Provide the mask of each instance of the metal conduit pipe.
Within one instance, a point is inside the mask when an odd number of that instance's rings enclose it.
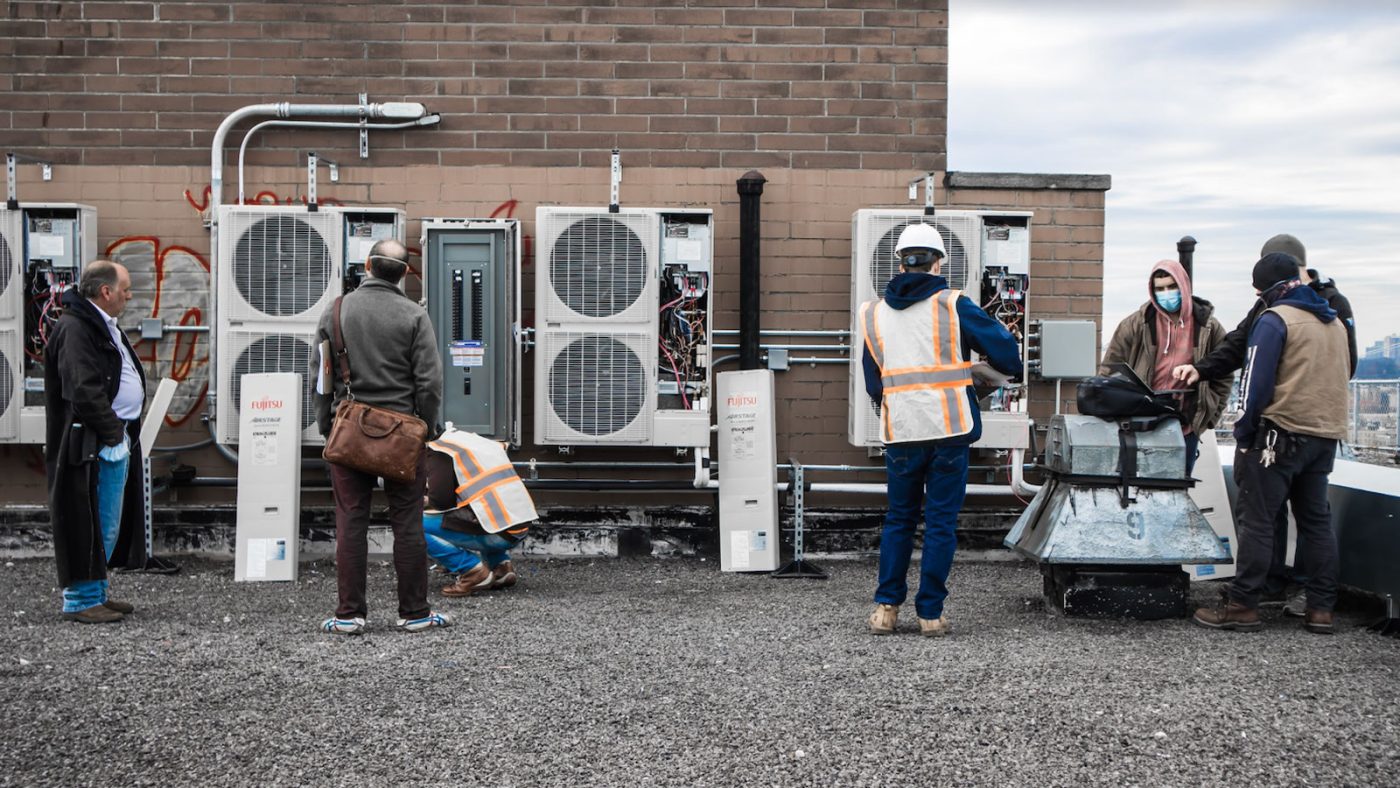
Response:
[[[772,329],[760,329],[760,335],[783,336],[814,336],[840,338],[849,337],[851,332],[847,330],[794,330]],[[741,332],[731,329],[713,330],[711,335],[720,336],[738,336]]]
[[[760,348],[764,350],[778,349],[795,350],[805,350],[809,351],[816,350],[850,351],[850,346],[846,344],[761,344]],[[712,348],[719,350],[730,350],[741,349],[741,345],[733,344],[713,344]]]
[[[244,162],[248,143],[255,134],[268,127],[317,128],[337,128],[358,129],[362,126],[357,122],[267,120],[257,124],[248,130],[240,145],[237,163],[238,189],[238,204],[245,204]],[[441,121],[441,115],[432,114],[413,120],[396,123],[374,124],[365,124],[364,128],[372,130],[378,129],[389,130],[435,125]]]

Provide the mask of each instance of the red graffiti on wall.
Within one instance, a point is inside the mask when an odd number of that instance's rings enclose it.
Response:
[[[125,236],[106,246],[105,256],[124,265],[132,272],[136,292],[127,314],[162,319],[163,324],[184,327],[203,325],[208,301],[210,264],[204,255],[186,246],[164,245],[156,236]],[[208,393],[208,352],[200,348],[198,333],[168,332],[159,340],[141,340],[133,344],[150,375],[175,379],[179,387],[165,419],[169,426],[180,426],[201,410]],[[121,322],[130,325],[128,317]],[[151,276],[149,283],[142,279]]]
[[[297,204],[306,205],[307,201],[306,196],[280,196],[275,192],[268,190],[257,192],[252,198],[244,198],[243,205],[293,205]],[[212,189],[211,185],[204,185],[200,201],[196,200],[189,189],[185,189],[183,193],[185,199],[197,213],[203,215],[210,207]],[[318,197],[318,204],[330,206],[343,206],[342,202],[336,198]]]

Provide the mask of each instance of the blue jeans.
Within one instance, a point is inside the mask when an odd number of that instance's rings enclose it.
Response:
[[[519,539],[503,534],[472,534],[443,528],[443,515],[424,513],[423,520],[428,555],[450,573],[459,574],[470,571],[484,560],[488,568],[493,569],[510,559],[508,551],[518,543]]]
[[[1199,452],[1200,436],[1193,431],[1184,436],[1186,462],[1186,475],[1189,477],[1199,456]]]
[[[98,477],[97,494],[97,512],[105,558],[110,559],[118,537],[121,519],[124,492],[130,457],[117,461],[96,460]],[[63,590],[64,612],[77,612],[103,603],[107,600],[108,580],[78,580]]]
[[[968,446],[910,446],[891,445],[886,447],[888,507],[880,543],[879,583],[875,596],[876,603],[901,605],[907,596],[907,574],[913,547],[913,538],[921,510],[925,526],[919,589],[914,601],[919,618],[934,619],[941,617],[948,592],[946,584],[955,550],[957,518],[965,497],[969,451]]]

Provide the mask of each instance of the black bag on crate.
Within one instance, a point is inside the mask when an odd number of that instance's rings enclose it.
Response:
[[[1151,388],[1137,376],[1127,364],[1116,363],[1110,366],[1113,371],[1108,375],[1087,378],[1078,384],[1076,395],[1078,411],[1082,414],[1095,416],[1106,419],[1181,417],[1180,411],[1170,394],[1155,394]]]

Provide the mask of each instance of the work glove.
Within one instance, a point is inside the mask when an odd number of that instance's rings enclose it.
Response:
[[[109,446],[104,446],[98,453],[98,457],[103,460],[109,462],[120,462],[130,457],[129,439],[124,433],[121,444]]]

